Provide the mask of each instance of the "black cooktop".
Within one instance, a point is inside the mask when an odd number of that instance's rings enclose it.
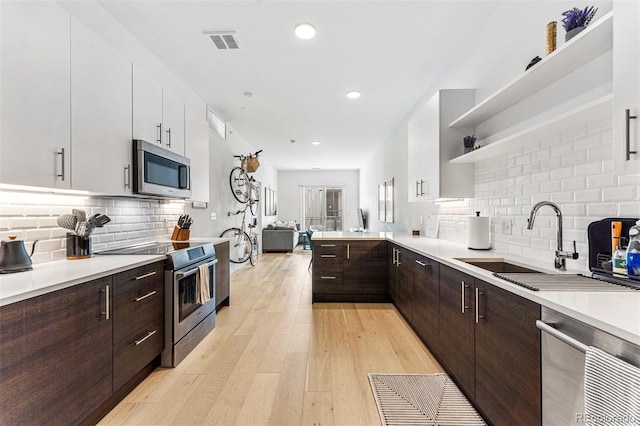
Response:
[[[98,255],[152,255],[156,254],[161,255],[167,254],[174,251],[202,245],[202,243],[176,242],[153,242],[107,250],[94,253]]]

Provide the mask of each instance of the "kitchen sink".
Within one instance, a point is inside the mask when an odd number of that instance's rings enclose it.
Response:
[[[503,259],[495,258],[457,258],[455,259],[466,263],[492,272],[501,273],[543,273],[541,272],[507,262]]]

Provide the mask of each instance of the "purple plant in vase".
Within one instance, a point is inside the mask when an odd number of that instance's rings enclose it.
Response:
[[[595,15],[598,9],[593,6],[588,6],[583,9],[573,8],[562,13],[564,17],[562,21],[564,27],[567,33],[566,40],[567,41],[585,28],[591,21]]]
[[[469,136],[468,135],[463,138],[463,142],[465,150],[465,153],[471,151],[473,148],[476,141],[476,139],[475,135]]]

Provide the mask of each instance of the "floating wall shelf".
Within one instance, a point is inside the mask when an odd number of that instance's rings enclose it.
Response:
[[[610,11],[601,18],[594,22],[585,30],[522,74],[516,79],[481,102],[452,122],[449,127],[474,127],[546,87],[613,48],[613,11]]]
[[[593,101],[584,104],[551,118],[543,119],[536,124],[485,145],[478,149],[450,160],[451,163],[473,163],[495,157],[512,149],[551,134],[556,134],[568,129],[590,124],[612,114],[612,107],[613,95],[609,94]],[[477,144],[482,145],[483,141],[479,140]]]

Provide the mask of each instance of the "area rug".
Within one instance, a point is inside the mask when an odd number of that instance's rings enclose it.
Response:
[[[411,374],[376,374],[370,373],[368,376],[383,426],[400,425],[463,426],[470,425],[486,425],[483,420],[462,393],[446,374],[431,374],[427,375]]]

